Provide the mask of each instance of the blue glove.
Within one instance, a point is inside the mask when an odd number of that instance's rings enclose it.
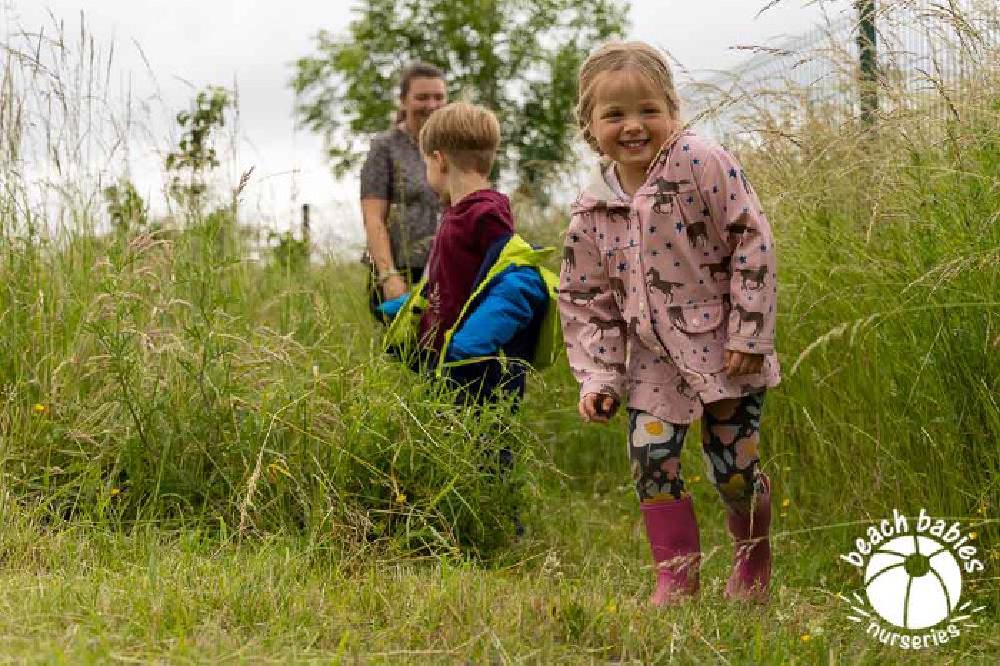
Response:
[[[408,299],[411,294],[408,293],[394,299],[381,303],[377,308],[380,313],[388,319],[391,319],[395,317]]]

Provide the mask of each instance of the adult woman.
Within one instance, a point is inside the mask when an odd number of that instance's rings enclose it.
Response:
[[[440,214],[440,204],[437,196],[427,183],[425,167],[418,145],[419,131],[432,112],[446,103],[447,91],[443,72],[435,66],[418,62],[407,67],[401,75],[398,113],[395,126],[372,140],[370,151],[361,171],[361,205],[371,268],[370,288],[372,313],[381,301],[395,298],[405,293],[410,285],[421,278]]]

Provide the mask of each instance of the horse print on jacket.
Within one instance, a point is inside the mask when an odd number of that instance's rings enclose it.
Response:
[[[607,183],[606,168],[599,168],[572,208],[561,265],[559,307],[570,367],[581,386],[581,394],[616,390],[631,408],[643,410],[669,423],[689,423],[701,417],[705,404],[746,394],[747,387],[770,388],[780,381],[780,370],[773,343],[776,318],[775,248],[769,223],[734,157],[714,142],[687,131],[665,146],[647,171],[645,184],[624,202]],[[727,351],[765,355],[766,361],[756,375],[730,376],[720,361]]]
[[[671,181],[661,178],[657,178],[654,182],[656,189],[652,211],[658,214],[672,214],[674,209],[674,202],[679,191],[682,185],[691,185],[690,180]]]
[[[755,269],[740,269],[739,272],[742,278],[742,288],[747,291],[752,290],[759,290],[765,286],[765,280],[768,270],[767,265],[763,265]]]
[[[683,287],[684,283],[670,281],[661,279],[659,271],[652,267],[646,271],[646,277],[649,281],[648,288],[660,291],[666,298],[671,303],[673,299],[673,289],[676,287]]]
[[[605,334],[609,331],[617,331],[620,337],[624,339],[627,335],[627,326],[624,321],[616,320],[603,320],[597,317],[591,317],[587,322],[596,328],[595,329],[599,337],[603,339]]]
[[[738,304],[731,311],[738,314],[740,320],[739,329],[742,335],[744,323],[753,323],[754,329],[750,335],[757,336],[764,326],[764,314],[746,310],[742,305]]]
[[[571,270],[575,270],[576,266],[575,248],[567,244],[563,249],[562,262]]]

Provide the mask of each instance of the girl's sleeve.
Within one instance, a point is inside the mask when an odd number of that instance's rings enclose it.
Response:
[[[609,283],[606,262],[602,261],[599,249],[591,234],[593,222],[591,213],[574,213],[565,241],[560,281],[558,306],[569,363],[575,377],[581,385],[580,393],[581,397],[589,393],[601,393],[613,395],[620,400],[624,394],[626,342],[623,338],[603,340],[591,320],[624,322]]]
[[[703,157],[703,164],[698,183],[714,224],[722,238],[727,241],[731,254],[730,298],[732,307],[729,319],[727,349],[752,354],[768,354],[773,352],[776,317],[776,255],[772,231],[759,200],[741,166],[731,154],[722,147],[714,146]]]

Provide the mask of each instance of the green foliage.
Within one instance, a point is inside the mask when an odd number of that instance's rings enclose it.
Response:
[[[566,0],[481,0],[457,3],[449,0],[365,0],[356,7],[357,16],[344,37],[321,31],[316,37],[316,54],[298,59],[292,86],[300,97],[296,108],[301,123],[324,136],[335,173],[341,175],[359,163],[357,136],[384,130],[388,126],[398,95],[396,77],[405,64],[417,59],[436,64],[446,72],[452,98],[469,93],[473,99],[497,111],[502,123],[504,152],[499,163],[517,176],[521,186],[532,192],[543,192],[551,175],[566,161],[575,132],[572,115],[576,92],[576,72],[586,53],[600,42],[623,34],[628,7],[613,0],[598,0],[584,4]]]
[[[104,188],[102,192],[107,210],[113,227],[119,234],[144,229],[148,223],[148,206],[139,194],[132,182],[123,178],[119,183]]]
[[[271,254],[278,266],[284,270],[296,272],[300,271],[309,264],[310,245],[307,239],[296,239],[291,231],[280,233],[272,231],[267,235],[271,245]]]
[[[0,272],[7,286],[0,294],[0,308],[11,331],[0,343],[0,362],[5,374],[4,433],[27,445],[4,446],[0,459],[3,488],[25,501],[38,501],[52,517],[77,517],[124,528],[142,520],[197,522],[240,535],[292,530],[315,536],[332,532],[357,546],[373,543],[397,553],[492,554],[509,541],[520,486],[533,470],[528,434],[501,408],[473,413],[453,406],[453,398],[383,357],[377,346],[344,344],[373,337],[364,307],[362,275],[334,266],[318,271],[279,271],[247,261],[229,209],[219,209],[168,234],[69,238],[57,248],[30,246],[32,240],[6,244]],[[495,453],[504,446],[517,452],[517,472],[503,482],[496,473]]]
[[[225,126],[225,113],[232,104],[231,96],[226,89],[215,85],[197,93],[190,110],[182,111],[177,114],[176,121],[182,132],[176,151],[169,153],[164,161],[167,172],[173,172],[170,188],[171,195],[189,211],[200,211],[208,188],[205,178],[206,173],[220,165],[213,141],[213,132]]]

